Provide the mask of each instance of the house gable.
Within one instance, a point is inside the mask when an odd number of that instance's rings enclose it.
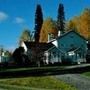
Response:
[[[74,31],[71,31],[57,38],[56,40],[58,43],[58,45],[57,45],[59,49],[62,49],[62,51],[67,51],[73,48],[77,48],[81,47],[85,48],[86,46],[86,39]],[[54,40],[53,42],[55,42]]]
[[[23,47],[25,51],[26,52],[27,52],[27,48],[28,49],[25,43],[23,41],[21,44],[21,47]]]

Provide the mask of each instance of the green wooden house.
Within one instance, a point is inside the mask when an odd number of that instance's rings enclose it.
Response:
[[[45,52],[47,56],[46,57],[46,61],[49,62],[53,63],[58,62],[64,63],[62,62],[69,63],[76,63],[80,64],[82,62],[86,62],[86,58],[87,46],[86,39],[82,36],[76,32],[74,31],[70,31],[66,33],[64,33],[64,34],[60,36],[55,39],[51,40],[52,41],[48,42],[53,44],[53,47],[50,48],[46,51]]]

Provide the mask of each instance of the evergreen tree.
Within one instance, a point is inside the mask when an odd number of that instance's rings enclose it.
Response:
[[[57,21],[57,29],[61,31],[61,33],[64,33],[65,29],[64,24],[65,26],[65,19],[64,12],[64,8],[63,4],[59,4],[58,12]]]
[[[23,61],[24,49],[23,47],[18,47],[20,48],[16,48],[12,55],[12,56],[14,60],[16,64],[17,63],[19,66],[23,64]]]
[[[41,7],[38,3],[36,10],[35,17],[35,33],[34,38],[35,36],[35,42],[39,42],[40,34],[41,29],[43,22],[43,16]]]

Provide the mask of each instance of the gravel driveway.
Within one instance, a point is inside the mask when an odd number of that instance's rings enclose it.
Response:
[[[64,74],[62,75],[57,75],[55,76],[56,78],[66,82],[67,83],[72,85],[78,89],[76,90],[90,90],[90,78],[89,78],[85,76],[83,76],[79,74]]]

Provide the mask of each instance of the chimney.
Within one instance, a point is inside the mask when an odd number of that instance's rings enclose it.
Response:
[[[61,36],[61,31],[59,29],[58,33],[58,37]]]
[[[48,33],[48,42],[50,42],[50,33]]]

